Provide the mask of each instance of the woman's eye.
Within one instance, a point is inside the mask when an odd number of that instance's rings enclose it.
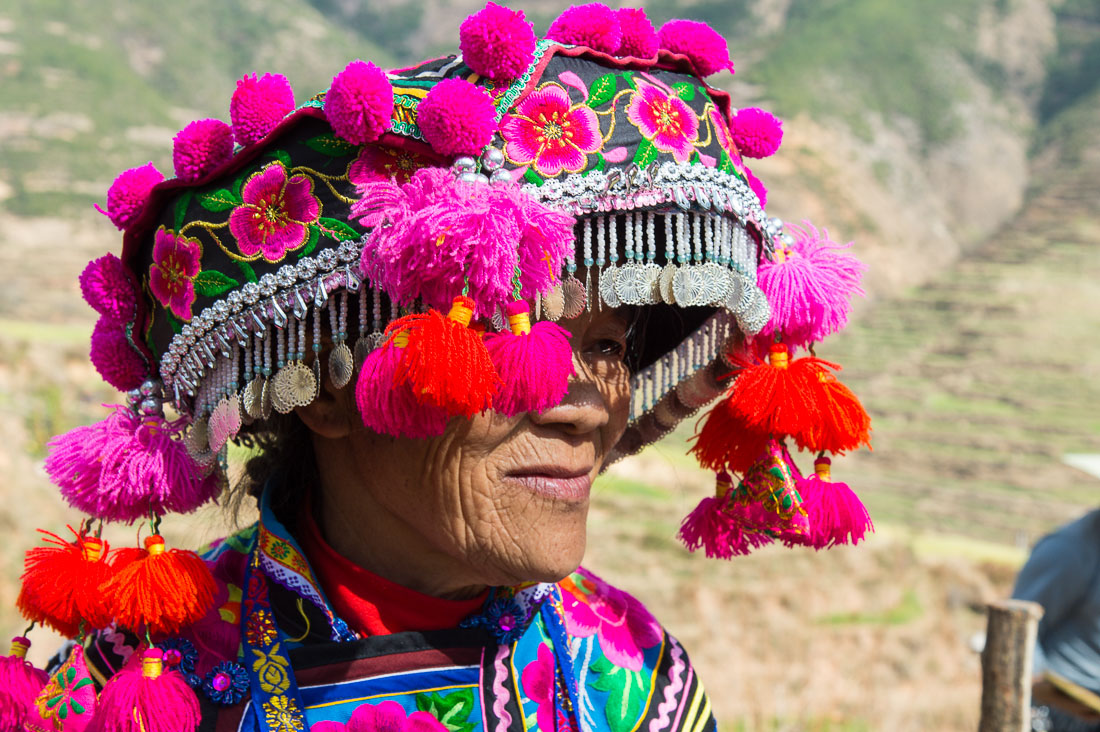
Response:
[[[593,350],[602,355],[613,356],[622,356],[626,351],[625,343],[614,339],[607,338],[595,342],[593,346]]]

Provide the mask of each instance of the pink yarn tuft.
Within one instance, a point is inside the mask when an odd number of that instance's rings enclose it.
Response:
[[[830,481],[830,458],[820,456],[815,462],[816,474],[799,481],[799,488],[803,501],[803,506],[811,520],[811,544],[818,549],[844,544],[855,545],[864,539],[868,531],[874,532],[873,523],[867,510],[853,490],[846,483]]]
[[[24,720],[49,678],[46,672],[35,667],[25,659],[26,650],[31,644],[27,637],[13,637],[11,655],[0,657],[0,730],[22,730]]]
[[[82,296],[91,307],[102,316],[119,324],[123,324],[132,320],[137,306],[137,287],[132,275],[119,258],[113,254],[109,253],[93,260],[85,267],[79,278]]]
[[[122,325],[108,317],[101,317],[94,329],[91,337],[90,360],[104,381],[120,391],[127,391],[138,387],[144,379],[147,372],[145,361],[130,343]]]
[[[408,385],[395,383],[401,360],[401,349],[390,337],[381,347],[371,352],[364,361],[356,385],[356,400],[364,425],[376,433],[416,439],[424,439],[441,435],[446,428],[448,417],[446,410],[421,403]]]
[[[567,213],[546,206],[520,190],[519,186],[495,184],[494,195],[509,198],[523,217],[518,251],[520,268],[521,296],[527,300],[549,292],[557,281],[562,269],[566,256],[574,250],[574,235],[576,219]]]
[[[531,23],[527,21],[523,12],[504,7],[490,1],[482,10],[469,16],[461,25],[459,33],[463,61],[476,73],[494,80],[510,80],[519,77],[532,62],[537,40]]]
[[[660,45],[660,41],[654,28],[643,8],[619,8],[617,13],[622,35],[622,40],[616,56],[629,56],[646,59],[650,59],[657,55]]]
[[[107,193],[107,210],[95,205],[96,210],[107,216],[119,230],[126,230],[139,216],[153,187],[165,179],[163,174],[155,168],[154,163],[150,162],[145,165],[123,171],[113,182]]]
[[[623,35],[618,15],[609,7],[600,3],[588,3],[569,7],[554,20],[547,31],[546,38],[561,43],[584,46],[609,55],[617,53],[622,43]]]
[[[254,74],[243,76],[238,82],[230,102],[230,117],[232,124],[232,134],[238,144],[246,146],[256,143],[277,127],[284,117],[294,111],[295,106],[293,91],[286,77],[280,74],[264,74],[261,78]]]
[[[727,43],[724,38],[706,23],[689,20],[676,19],[666,22],[658,32],[661,48],[688,57],[699,74],[704,77],[709,76],[723,69],[727,69],[733,74],[734,67],[729,55]]]
[[[204,475],[178,437],[183,428],[182,422],[169,422],[158,416],[143,417],[119,405],[108,418],[93,425],[80,427],[51,439],[45,466],[50,477],[70,505],[88,514],[111,521],[132,521],[147,517],[151,512],[159,515],[169,512],[188,513],[216,497],[220,489],[216,474]]]
[[[195,732],[200,722],[200,709],[198,699],[182,674],[177,671],[168,671],[163,668],[163,654],[159,648],[144,650],[138,663],[134,658],[109,680],[100,695],[98,708],[86,732]]]
[[[703,548],[708,558],[730,559],[735,556],[746,556],[754,549],[772,543],[773,539],[761,527],[761,508],[754,506],[748,506],[735,500],[731,501],[730,494],[721,494],[723,487],[732,484],[729,475],[723,472],[717,476],[719,491],[718,495],[703,499],[698,505],[681,523],[679,537],[688,549],[693,552]]]
[[[505,310],[512,331],[492,334],[485,338],[485,344],[502,384],[493,400],[493,410],[508,416],[530,411],[541,412],[561,402],[568,389],[568,379],[575,374],[569,332],[554,323],[541,321],[531,325],[528,304],[522,300],[507,304]]]
[[[173,163],[175,174],[181,181],[194,182],[204,177],[231,157],[233,152],[233,133],[228,125],[218,119],[205,119],[192,122],[182,129],[173,139]]]
[[[375,141],[389,130],[394,106],[392,85],[382,70],[374,64],[357,59],[348,64],[333,80],[324,100],[325,116],[337,136],[352,144],[359,145]]]
[[[783,133],[781,120],[768,111],[759,108],[751,107],[738,110],[730,119],[730,131],[734,142],[742,156],[753,158],[765,158],[774,154],[781,145]]]
[[[497,127],[495,105],[487,93],[473,84],[463,79],[454,78],[441,81],[434,86],[420,103],[417,109],[417,122],[426,140],[436,152],[447,156],[470,155],[477,156],[490,141]]]
[[[865,294],[859,284],[866,267],[860,261],[844,252],[850,245],[840,245],[830,240],[826,230],[818,230],[807,222],[803,226],[789,225],[785,228],[791,236],[790,244],[783,244],[776,252],[776,262],[763,261],[758,271],[758,283],[772,308],[772,315],[761,334],[769,336],[780,331],[786,343],[801,346],[818,341],[846,327],[851,307],[851,296]]]
[[[747,182],[750,188],[757,197],[762,208],[766,205],[768,194],[766,186],[746,167],[743,171]]]

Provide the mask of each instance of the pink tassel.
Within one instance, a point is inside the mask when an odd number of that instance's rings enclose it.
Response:
[[[865,538],[866,533],[874,530],[872,521],[866,508],[846,483],[831,482],[831,459],[822,455],[815,462],[815,475],[799,481],[799,489],[802,494],[804,507],[812,522],[811,540],[813,546],[818,549],[844,544],[855,545]]]
[[[70,504],[83,512],[111,521],[134,521],[148,516],[150,512],[160,515],[169,512],[188,513],[216,497],[221,487],[215,474],[204,475],[178,437],[183,427],[180,422],[169,422],[159,416],[140,416],[125,407],[117,406],[113,415],[94,425],[81,427],[52,439],[46,463],[47,472]]]
[[[424,439],[440,435],[446,428],[448,417],[445,409],[420,403],[407,384],[396,384],[396,377],[401,361],[402,349],[407,342],[407,334],[399,333],[393,335],[379,348],[371,352],[364,361],[356,386],[357,403],[364,425],[376,433],[416,439]]]
[[[28,662],[25,657],[31,643],[27,638],[18,636],[12,639],[10,656],[0,657],[0,728],[3,732],[22,730],[24,721],[36,698],[48,681],[48,675]]]
[[[503,384],[492,401],[494,410],[509,417],[528,411],[541,412],[560,403],[568,389],[568,380],[575,372],[568,331],[553,323],[544,321],[531,325],[528,304],[518,299],[505,307],[511,333],[497,333],[487,337],[484,342]]]
[[[140,664],[130,662],[106,684],[100,697],[98,709],[87,732],[195,732],[200,722],[200,710],[198,700],[182,675],[176,671],[164,671],[161,650],[154,648],[142,652]]]
[[[739,502],[734,496],[732,480],[729,474],[723,471],[716,475],[716,495],[702,500],[699,504],[682,522],[678,538],[693,552],[703,547],[708,558],[730,559],[734,556],[745,556],[755,549],[770,543],[774,540],[761,529],[763,516],[758,508]]]
[[[859,284],[865,267],[859,260],[842,252],[848,245],[839,245],[829,240],[826,230],[819,231],[807,223],[804,228],[788,224],[787,229],[793,236],[793,241],[776,251],[776,262],[762,262],[758,274],[758,282],[772,308],[772,316],[761,335],[769,336],[778,331],[786,342],[801,346],[818,341],[846,326],[853,296],[865,294]]]
[[[494,184],[494,194],[507,197],[516,203],[524,219],[520,226],[522,233],[518,249],[520,269],[521,297],[530,300],[550,291],[559,278],[566,256],[574,250],[574,228],[576,220],[573,216],[546,206],[524,193],[515,185]]]

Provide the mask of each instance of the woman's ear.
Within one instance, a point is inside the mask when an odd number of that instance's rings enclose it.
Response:
[[[337,390],[326,376],[322,377],[322,386],[316,398],[309,405],[296,408],[295,412],[310,431],[321,437],[334,440],[346,437],[353,431],[360,419],[354,403],[354,388],[351,384]]]

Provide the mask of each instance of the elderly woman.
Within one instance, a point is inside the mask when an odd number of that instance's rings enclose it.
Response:
[[[683,524],[687,544],[727,558],[773,540],[821,547],[863,536],[867,516],[844,485],[828,482],[827,458],[807,480],[794,468],[782,438],[821,453],[851,449],[866,441],[866,416],[822,361],[788,358],[787,344],[812,343],[843,324],[860,269],[810,229],[791,237],[762,213],[764,192],[741,158],[771,154],[779,144],[779,122],[759,109],[731,114],[729,98],[702,79],[731,66],[723,40],[703,24],[674,20],[655,32],[641,10],[571,7],[539,41],[522,14],[491,4],[461,25],[461,54],[388,74],[360,60],[349,64],[326,91],[297,108],[285,78],[269,75],[242,78],[230,105],[231,124],[201,119],[174,139],[175,179],[166,180],[150,165],[124,172],[109,191],[106,214],[125,233],[122,254],[92,261],[80,280],[85,297],[100,314],[90,356],[102,375],[131,398],[105,421],[54,439],[46,468],[69,502],[99,520],[150,522],[143,549],[110,549],[92,521],[28,553],[20,610],[77,641],[48,679],[21,661],[25,638],[2,668],[10,727],[34,730],[168,730],[495,729],[713,730],[709,703],[683,649],[635,599],[581,568],[592,482],[612,461],[637,452],[722,392],[734,364],[742,375],[701,433],[696,452],[719,473],[718,489]],[[239,488],[259,499],[260,521],[197,555],[167,546],[158,531],[163,514],[193,510],[222,491],[228,442],[257,448]],[[757,283],[759,261],[775,259],[771,288],[781,290],[774,313]],[[764,329],[765,362],[741,345]],[[743,474],[735,489],[725,468]]]

